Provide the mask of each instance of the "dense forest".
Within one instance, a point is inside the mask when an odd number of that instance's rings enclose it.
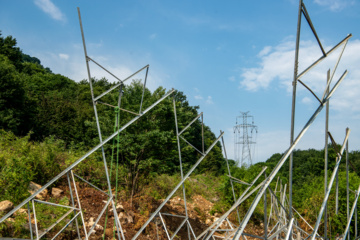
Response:
[[[62,141],[65,149],[89,150],[98,144],[99,140],[88,80],[76,82],[59,74],[54,74],[48,69],[42,66],[39,59],[24,54],[16,45],[16,40],[10,36],[0,39],[0,128],[13,133],[17,136],[29,135],[29,141],[43,141],[49,137]],[[130,178],[134,178],[139,172],[144,178],[148,174],[154,173],[159,174],[165,173],[172,174],[178,170],[178,156],[176,144],[174,115],[172,103],[172,99],[166,99],[153,110],[123,132],[120,139],[120,161],[131,174]],[[124,85],[121,107],[134,112],[139,108],[142,89],[142,83],[138,80],[133,80],[130,85]],[[176,92],[174,96],[178,111],[177,115],[180,129],[185,126],[198,115],[197,111],[198,107],[190,106],[183,92]],[[99,104],[97,108],[103,139],[112,134],[114,130],[115,109],[106,105]],[[198,168],[198,172],[211,171],[220,174],[224,172],[224,159],[221,152],[221,147],[219,143],[208,156],[206,165],[202,165]],[[197,121],[184,133],[185,138],[197,148],[201,150],[201,121]],[[160,87],[153,92],[145,89],[143,108],[148,107],[165,94],[166,90]],[[183,149],[183,159],[185,171],[190,168],[197,159],[195,151],[184,144]],[[94,96],[99,95],[115,85],[104,79],[93,79]],[[204,126],[205,149],[214,141],[215,137],[208,126]],[[116,105],[119,92],[114,92],[101,99],[105,102]],[[132,114],[125,112],[121,112],[120,127],[133,118]],[[43,178],[41,179],[33,179],[43,183],[49,179]],[[134,183],[134,179],[125,179],[129,183]],[[107,153],[111,152],[111,146],[107,146]]]
[[[9,200],[18,203],[28,196],[26,189],[30,181],[44,184],[74,161],[99,143],[89,85],[87,80],[76,82],[62,75],[52,73],[50,69],[42,66],[39,59],[23,53],[12,36],[3,37],[0,31],[0,201]],[[132,196],[141,191],[155,179],[165,176],[179,176],[179,166],[172,99],[168,98],[162,102],[138,121],[122,132],[118,142],[120,147],[118,153],[121,188]],[[324,195],[324,150],[294,150],[294,206],[309,222],[314,223]],[[205,173],[219,184],[212,190],[218,192],[219,200],[214,210],[220,212],[232,204],[233,200],[230,184],[227,176],[227,167],[219,142],[198,168],[195,174]],[[345,161],[342,161],[339,176],[340,182],[339,189],[341,198],[340,205],[340,214],[334,215],[334,197],[330,198],[329,206],[331,230],[343,229],[346,223],[346,209]],[[234,161],[229,160],[231,173],[236,178],[251,182],[263,166],[267,166],[267,175],[271,172],[281,157],[281,153],[276,153],[267,160],[248,167],[238,167]],[[198,106],[190,106],[184,93],[176,91],[174,95],[176,103],[179,129],[183,128],[198,115]],[[129,84],[124,86],[121,107],[134,112],[139,108],[143,86],[141,80],[134,80]],[[97,167],[101,162],[101,152],[96,152],[77,170],[87,179],[91,179],[101,188],[105,175]],[[111,135],[114,131],[116,109],[105,105],[98,104],[98,113],[103,139]],[[349,158],[352,164],[350,171],[350,188],[355,191],[360,183],[358,171],[360,167],[360,151],[349,152]],[[201,121],[196,121],[184,134],[185,138],[198,149],[202,149],[201,130]],[[182,141],[182,159],[185,173],[201,155]],[[154,92],[145,88],[144,107],[148,107],[166,93],[166,89],[159,87]],[[92,79],[95,97],[110,88],[115,84],[103,79]],[[216,139],[215,135],[208,126],[204,125],[205,150]],[[336,151],[330,145],[329,152],[329,177],[335,164]],[[117,104],[119,92],[115,92],[104,96],[104,102]],[[278,174],[283,183],[288,183],[288,161]],[[134,116],[126,112],[121,112],[120,126],[128,122]],[[153,195],[158,198],[164,197],[167,192],[157,185],[157,193]],[[111,156],[114,144],[106,144],[105,151],[107,156]],[[236,192],[240,194],[244,187],[236,184]],[[250,203],[241,206],[241,211],[245,212]],[[355,197],[351,194],[351,203]],[[116,181],[113,174],[112,182]]]

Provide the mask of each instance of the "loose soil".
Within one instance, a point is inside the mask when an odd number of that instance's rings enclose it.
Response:
[[[125,194],[120,194],[116,204],[116,211],[119,217],[124,234],[125,239],[130,239],[138,232],[141,227],[149,218],[152,214],[164,200],[156,200],[150,196],[144,195],[134,197],[131,202],[129,199],[125,198]],[[81,206],[83,210],[83,216],[87,233],[105,206],[108,199],[106,194],[87,185],[77,183],[77,189]],[[214,204],[198,194],[187,201],[187,211],[191,227],[195,235],[197,236],[209,227],[221,214],[210,215],[210,212]],[[167,229],[170,236],[174,233],[184,220],[185,212],[184,200],[179,197],[173,197],[161,210],[162,216]],[[117,239],[117,233],[114,229],[114,216],[111,203],[98,222],[89,238],[90,240],[101,239]],[[156,217],[144,230],[137,239],[167,239],[167,234],[164,230],[163,224],[160,218]],[[72,223],[55,239],[77,239],[78,235],[76,229],[76,224]],[[245,230],[246,233],[262,236],[264,234],[262,226],[248,224]],[[188,227],[186,222],[176,235],[175,239],[189,239],[188,234]],[[71,195],[68,187],[65,184],[60,187],[64,190],[64,195],[69,199],[71,205]],[[84,229],[81,218],[77,217],[81,236],[84,236]],[[59,229],[51,231],[44,236],[47,238],[53,238]],[[75,205],[79,206],[74,189],[71,190],[74,197]],[[236,218],[234,214],[228,218],[236,224]],[[39,231],[45,230],[39,222]],[[229,228],[226,223],[222,228]],[[10,231],[11,224],[7,224]],[[46,201],[51,197],[48,194]],[[175,216],[169,216],[165,214],[177,215]],[[256,238],[247,237],[248,240]],[[67,217],[64,221],[70,221]],[[58,219],[60,215],[53,218]]]

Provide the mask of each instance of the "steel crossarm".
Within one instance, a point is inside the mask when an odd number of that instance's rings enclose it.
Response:
[[[187,129],[198,119],[203,115],[203,112],[199,113],[201,114],[197,114],[199,115],[197,116],[185,127],[178,133],[179,136]]]
[[[262,170],[253,181],[251,184],[243,193],[228,211],[224,214],[216,221],[204,231],[196,238],[197,240],[201,238],[203,236],[209,231],[212,230],[212,234],[209,235],[211,236],[216,230],[216,229],[224,219],[244,201],[249,197],[263,185],[265,181],[264,181],[259,184],[251,191],[246,195],[245,195],[255,183],[258,179],[265,171],[267,168],[268,167],[264,167]]]
[[[299,79],[309,71],[323,60],[330,54],[336,50],[339,47],[343,44],[348,42],[347,41],[352,37],[352,34],[348,34],[346,37],[331,49],[327,52],[326,51],[326,56],[322,56],[311,65],[302,72],[295,78],[298,79]]]
[[[306,132],[314,121],[325,105],[329,100],[344,78],[347,74],[347,70],[344,73],[336,83],[328,95],[327,95],[306,124],[288,149],[284,154],[267,179],[266,179],[264,184],[250,207],[238,229],[233,239],[235,240],[239,240],[250,218],[261,198],[264,193],[272,181],[283,165],[294,149],[295,147]]]
[[[99,149],[113,138],[118,134],[124,130],[133,123],[135,122],[141,117],[169,96],[176,91],[173,89],[170,91],[157,101],[149,107],[143,111],[140,115],[135,117],[106,139],[98,144],[98,145],[89,151],[84,155],[59,174],[30,196],[8,213],[5,215],[0,219],[0,223],[4,221],[6,219],[13,214],[28,202],[35,198],[36,194],[37,195],[47,188],[56,181],[60,178],[65,175],[79,164],[89,156]]]
[[[311,237],[311,240],[315,240],[315,239],[323,214],[326,205],[330,194],[331,188],[334,182],[334,181],[339,169],[339,167],[343,154],[350,132],[351,131],[347,128],[346,134],[340,153],[336,159],[337,160],[330,180],[328,185],[328,189],[324,198],[323,201],[316,223],[314,227],[314,230]]]
[[[286,240],[291,239],[289,238],[292,231],[292,227],[294,222],[294,218],[293,217],[290,221],[287,233],[285,239]]]
[[[212,149],[220,139],[223,136],[224,132],[221,132],[220,136],[217,138],[207,150],[204,155],[199,158],[199,159],[188,172],[184,177],[177,185],[173,190],[167,197],[163,202],[155,211],[150,217],[138,231],[134,236],[132,239],[132,240],[136,239],[147,226],[160,211],[162,208],[169,200],[175,193],[179,188],[196,168],[202,161]]]
[[[360,188],[360,184],[359,187],[357,191],[356,197],[353,204],[351,211],[350,216],[347,223],[343,236],[345,237],[342,239],[346,239],[348,232],[349,234],[349,229],[351,222],[352,218],[354,214],[355,208],[356,210],[357,203],[359,196]],[[356,224],[357,224],[356,220],[355,223]]]

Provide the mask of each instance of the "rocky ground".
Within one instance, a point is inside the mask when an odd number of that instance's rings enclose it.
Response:
[[[145,195],[136,196],[131,200],[126,200],[120,195],[116,204],[116,208],[123,230],[126,239],[131,239],[157,208],[164,200],[157,200]],[[190,223],[195,235],[198,235],[211,225],[215,221],[220,217],[220,213],[210,214],[211,210],[214,204],[198,194],[189,199],[187,201],[187,210]],[[83,215],[86,229],[89,231],[107,202],[108,197],[103,193],[95,189],[84,184],[80,185],[76,184],[79,195],[80,203],[84,213]],[[185,216],[185,207],[183,198],[175,196],[161,210],[162,215],[170,235],[175,232],[182,222],[184,218],[165,215],[169,214],[181,216]],[[108,239],[113,239],[114,233],[113,229],[114,221],[114,216],[111,204],[94,228],[94,232],[89,239]],[[18,221],[17,218],[21,218],[23,223],[23,228],[29,231],[27,210],[21,209],[3,224],[0,228],[0,236],[12,237],[16,237],[14,224]],[[138,239],[166,239],[167,237],[160,219],[156,217],[141,234]],[[69,199],[69,204],[71,204],[69,187],[65,185],[58,188],[53,188],[49,191],[44,192],[38,195],[37,198],[46,201],[59,202],[59,199],[66,197]],[[63,233],[61,233],[56,239],[76,239],[78,236],[76,231],[75,224],[70,224]],[[178,231],[176,239],[188,239],[188,232],[186,224]],[[12,202],[0,202],[0,212],[10,211],[13,207]],[[248,230],[249,233],[259,235],[263,234],[260,226],[251,226]],[[29,185],[29,192],[33,192],[40,187],[34,183]],[[45,235],[46,239],[54,237],[57,231],[53,230]],[[42,222],[38,221],[40,234],[46,227]],[[32,213],[32,224],[35,235],[34,217]],[[220,228],[229,228],[228,224],[224,223]],[[80,226],[80,234],[83,235],[84,229]],[[52,216],[55,221],[61,216]],[[64,222],[69,221],[70,217],[63,220]],[[75,196],[74,188],[73,190],[73,196]],[[78,218],[80,223],[82,218]],[[75,198],[76,205],[78,204]]]

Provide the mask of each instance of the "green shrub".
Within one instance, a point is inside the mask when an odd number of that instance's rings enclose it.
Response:
[[[0,130],[0,201],[9,200],[16,204],[20,203],[23,200],[30,195],[27,190],[30,181],[43,185],[58,174],[59,174],[62,169],[66,167],[65,159],[74,159],[65,151],[63,142],[50,137],[41,143],[29,141],[31,133],[24,137],[16,137],[13,133]]]

